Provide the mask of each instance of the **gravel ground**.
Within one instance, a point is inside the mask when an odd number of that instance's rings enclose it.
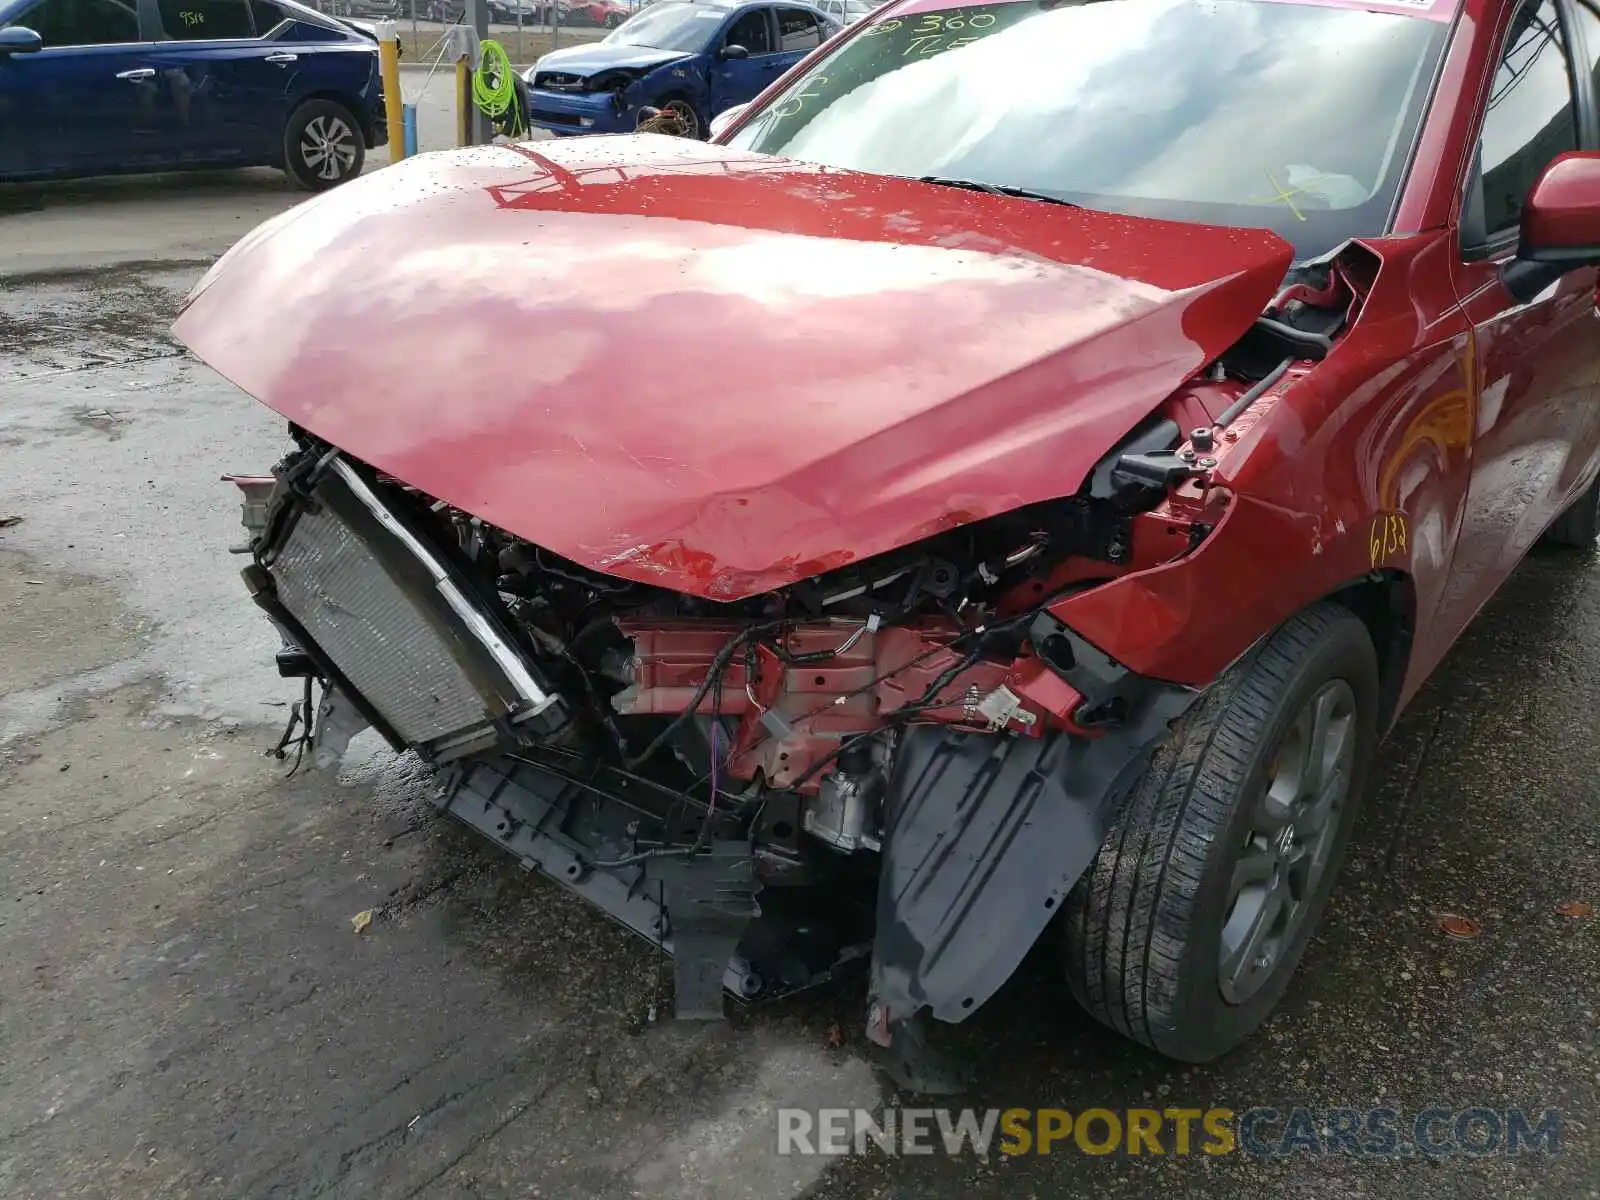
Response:
[[[268,465],[280,445],[276,419],[181,354],[164,329],[196,266],[139,267],[0,282],[0,515],[23,518],[0,532],[0,1023],[0,1194],[17,1197],[274,1196],[932,1198],[1185,1194],[1224,1197],[1598,1196],[1596,998],[1600,921],[1557,916],[1558,903],[1600,899],[1597,835],[1600,593],[1594,556],[1537,553],[1476,623],[1387,744],[1343,884],[1286,1005],[1259,1037],[1220,1065],[1180,1069],[1102,1032],[1074,1009],[1043,950],[980,1015],[944,1039],[986,1079],[962,1104],[1043,1107],[1485,1107],[1563,1110],[1560,1154],[1355,1161],[1342,1155],[1089,1157],[1066,1145],[1048,1156],[800,1158],[776,1156],[774,1108],[894,1102],[863,1056],[860,989],[844,988],[708,1026],[646,1020],[662,967],[647,948],[455,825],[435,820],[414,766],[364,742],[336,779],[264,758],[294,695],[269,667],[274,641],[236,580],[237,506],[218,474]],[[1482,934],[1460,941],[1439,932],[1442,912],[1472,916]]]

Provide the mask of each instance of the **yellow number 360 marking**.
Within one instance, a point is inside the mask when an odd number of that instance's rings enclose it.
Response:
[[[1408,551],[1408,529],[1405,515],[1398,513],[1380,514],[1374,518],[1369,535],[1370,564],[1374,568]]]

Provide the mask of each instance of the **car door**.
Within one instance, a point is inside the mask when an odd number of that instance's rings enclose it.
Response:
[[[15,66],[13,60],[30,58],[28,51],[12,54],[0,49],[0,182],[25,177],[37,171],[33,142],[36,105],[31,95],[33,73]],[[0,22],[0,29],[5,28],[6,22]]]
[[[1468,495],[1460,540],[1440,617],[1457,629],[1469,621],[1550,523],[1592,478],[1600,448],[1600,321],[1596,315],[1600,274],[1592,267],[1569,272],[1528,303],[1517,303],[1499,280],[1515,253],[1521,206],[1538,175],[1557,156],[1589,142],[1590,104],[1575,104],[1570,36],[1559,0],[1524,0],[1512,17],[1487,94],[1461,222],[1461,255],[1453,269],[1457,294],[1474,331],[1477,404]]]
[[[751,100],[776,78],[781,68],[781,57],[778,53],[771,8],[766,6],[745,8],[728,23],[709,70],[710,110],[708,118],[735,104]],[[742,47],[747,56],[740,58],[726,58],[720,53],[730,46]]]
[[[160,145],[153,135],[154,92],[150,85],[149,46],[142,42],[136,0],[42,0],[12,15],[7,23],[35,30],[44,42],[38,52],[13,55],[0,64],[0,90],[18,106],[22,119],[28,123],[29,172],[40,174],[87,174],[161,165]]]
[[[280,149],[278,142],[287,116],[287,99],[299,59],[297,48],[257,36],[248,0],[154,0],[161,27],[154,48],[162,121],[186,162],[259,164],[271,161]]]

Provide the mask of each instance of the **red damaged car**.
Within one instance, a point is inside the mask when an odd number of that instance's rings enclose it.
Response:
[[[1596,0],[1013,0],[976,4],[902,0],[820,47],[708,144],[647,134],[424,154],[304,204],[247,235],[195,288],[175,329],[199,357],[289,420],[294,446],[269,475],[243,477],[251,594],[285,635],[280,668],[316,690],[310,750],[324,764],[365,724],[438,766],[440,806],[673,953],[679,1015],[720,1015],[724,996],[772,997],[867,966],[872,1040],[902,1050],[978,1010],[1045,935],[1077,1000],[1101,1022],[1178,1060],[1209,1060],[1249,1036],[1282,995],[1332,886],[1378,741],[1480,607],[1537,539],[1592,547],[1600,520],[1600,102]]]

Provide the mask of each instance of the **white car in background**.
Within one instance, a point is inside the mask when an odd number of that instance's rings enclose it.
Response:
[[[876,5],[863,0],[814,0],[814,6],[837,21],[843,26],[852,24],[874,11]]]

